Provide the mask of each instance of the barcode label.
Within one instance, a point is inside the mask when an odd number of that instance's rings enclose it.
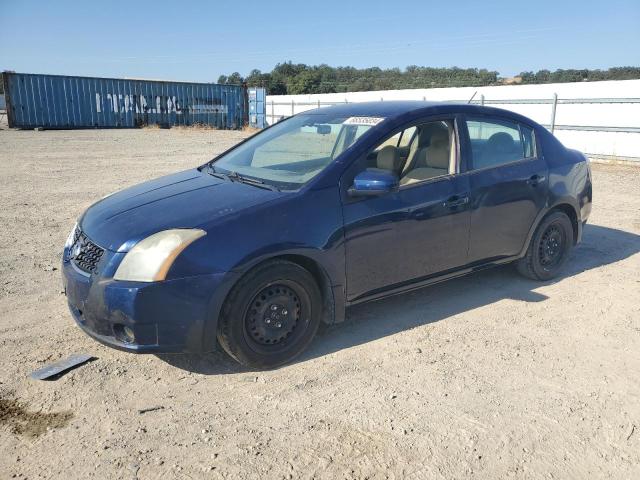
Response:
[[[386,119],[378,117],[350,117],[342,123],[345,125],[355,125],[370,126],[374,126]]]

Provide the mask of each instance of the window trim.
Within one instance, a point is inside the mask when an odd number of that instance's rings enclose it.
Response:
[[[522,131],[522,126],[526,127],[531,130],[532,139],[531,146],[533,150],[533,155],[523,157],[523,159],[537,158],[537,144],[535,130],[527,125],[525,125],[518,121],[518,127],[520,134],[520,139],[523,146],[523,153],[526,154],[525,150],[525,146],[524,135]]]
[[[473,174],[477,172],[485,172],[494,169],[522,164],[529,162],[537,161],[539,157],[530,157],[528,158],[523,158],[506,163],[497,165],[491,166],[475,169],[468,170],[464,172],[460,173],[460,175],[466,175]]]

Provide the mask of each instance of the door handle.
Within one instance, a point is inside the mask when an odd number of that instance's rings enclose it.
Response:
[[[456,195],[451,197],[446,201],[443,204],[444,207],[449,208],[453,208],[465,205],[470,202],[469,201],[469,197],[467,196],[460,196]]]
[[[546,177],[543,175],[534,174],[526,182],[527,184],[535,187],[536,186],[545,181]]]

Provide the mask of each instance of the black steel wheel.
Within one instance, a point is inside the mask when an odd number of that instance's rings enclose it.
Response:
[[[517,269],[523,275],[534,280],[550,280],[559,274],[567,259],[574,243],[574,233],[571,221],[564,212],[554,211],[542,220],[532,238],[525,256],[516,262]]]
[[[301,320],[310,314],[307,308],[308,302],[308,296],[302,287],[293,282],[285,280],[264,288],[254,296],[244,316],[244,325],[247,338],[254,348],[261,350],[266,346],[274,350],[291,342],[295,342],[296,337],[303,333],[303,329],[296,329]]]
[[[566,240],[565,234],[562,228],[557,224],[550,224],[543,233],[538,248],[538,260],[541,266],[546,270],[553,269],[562,260],[564,247]]]
[[[261,265],[244,276],[232,290],[225,302],[218,329],[218,341],[228,354],[243,365],[254,368],[270,368],[286,363],[302,352],[310,342],[317,331],[322,315],[322,301],[320,291],[312,275],[299,265],[284,260],[274,260]]]

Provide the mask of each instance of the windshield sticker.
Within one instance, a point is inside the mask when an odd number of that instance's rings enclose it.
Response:
[[[342,123],[345,125],[355,125],[370,126],[374,126],[385,120],[385,118],[375,117],[350,117]]]

